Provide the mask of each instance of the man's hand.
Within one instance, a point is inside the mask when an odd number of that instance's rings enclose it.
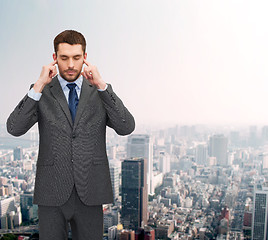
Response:
[[[39,78],[36,83],[35,83],[33,87],[35,91],[36,92],[40,92],[40,94],[45,86],[46,85],[51,82],[53,77],[57,74],[57,72],[55,64],[57,64],[57,60],[54,60],[53,62],[48,65],[42,67],[42,70]]]
[[[98,71],[97,67],[92,65],[87,61],[84,58],[84,63],[87,65],[84,68],[83,72],[81,73],[91,84],[95,86],[99,89],[105,89],[106,84],[102,79]]]

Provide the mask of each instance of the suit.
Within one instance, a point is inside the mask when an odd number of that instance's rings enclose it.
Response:
[[[41,100],[35,101],[26,94],[10,115],[7,121],[7,129],[9,133],[15,136],[19,136],[25,134],[37,121],[39,130],[39,152],[37,162],[36,176],[33,203],[48,206],[59,206],[64,204],[68,199],[75,185],[79,197],[84,204],[90,206],[113,202],[113,195],[106,149],[106,125],[112,128],[120,135],[127,135],[134,131],[135,125],[134,118],[119,98],[114,92],[110,83],[105,91],[99,92],[95,86],[91,85],[87,79],[83,78],[81,92],[74,123],[73,123],[67,102],[56,75],[52,80],[43,90]]]

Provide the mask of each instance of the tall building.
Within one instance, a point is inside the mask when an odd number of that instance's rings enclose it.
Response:
[[[162,172],[164,174],[170,172],[170,162],[171,160],[170,155],[162,151],[161,153],[160,151],[159,162],[159,168],[160,172]]]
[[[0,219],[1,217],[0,226],[1,229],[5,229],[14,227],[12,223],[10,226],[10,220],[9,215],[15,215],[10,212],[14,211],[15,213],[16,209],[15,203],[15,199],[14,197],[10,197],[4,198],[6,197],[1,197],[0,202]]]
[[[109,163],[110,173],[112,185],[113,191],[114,201],[118,200],[119,196],[119,191],[120,181],[119,177],[121,165],[121,162],[117,160],[113,160],[109,161]]]
[[[260,187],[254,189],[253,207],[252,236],[252,240],[261,240],[268,239],[267,230],[267,222],[268,202],[268,188],[266,187],[258,186]]]
[[[250,126],[249,129],[249,146],[255,147],[258,146],[259,142],[258,144],[257,128],[257,127],[258,126]]]
[[[241,145],[240,142],[240,133],[237,131],[231,131],[230,134],[230,143],[233,147],[237,147]]]
[[[18,146],[19,147],[16,147],[13,151],[14,160],[21,160],[23,157],[23,149],[22,148]]]
[[[204,166],[208,165],[208,160],[207,162],[208,156],[208,150],[206,145],[204,144],[199,144],[198,146],[197,144],[196,151],[196,163],[199,165],[204,165]]]
[[[34,204],[33,203],[33,194],[34,193],[25,191],[24,193],[20,195],[20,203],[22,215],[22,220],[25,221],[29,221],[33,219],[38,217],[38,205]]]
[[[261,164],[261,168],[262,172],[265,171],[267,172],[268,168],[268,153],[266,152],[262,152],[264,153],[260,153],[258,156],[258,160],[259,160]]]
[[[153,145],[152,140],[150,136],[146,134],[133,134],[128,137],[127,148],[127,158],[143,158],[147,160],[147,175],[148,193],[153,195],[154,194],[153,183]]]
[[[262,138],[262,142],[265,143],[268,141],[268,126],[263,126],[262,131],[262,136],[261,134]]]
[[[1,217],[12,211],[16,211],[15,202],[15,198],[13,197],[1,197],[0,202],[0,215]]]
[[[135,159],[127,159],[122,162],[122,204],[121,221],[125,229],[126,228],[136,230],[140,227],[142,227],[147,224],[147,210],[148,200],[147,187],[146,180],[147,182],[146,173],[146,159],[140,158]]]
[[[227,166],[228,164],[227,148],[228,140],[224,135],[214,135],[210,137],[209,146],[209,156],[212,157],[216,157],[217,165],[223,166]]]

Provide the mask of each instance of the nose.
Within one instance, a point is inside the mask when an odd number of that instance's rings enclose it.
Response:
[[[74,67],[74,63],[72,59],[70,58],[68,62],[68,68],[73,68]]]

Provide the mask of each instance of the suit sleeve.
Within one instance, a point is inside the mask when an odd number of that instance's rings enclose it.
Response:
[[[7,120],[6,124],[8,133],[9,133],[14,136],[20,136],[24,134],[37,122],[38,118],[38,113],[37,115],[38,107],[38,101],[36,101],[28,96],[28,92],[19,103],[14,110],[10,115]],[[32,88],[34,84],[32,84],[30,88],[31,89]]]
[[[100,91],[98,92],[100,97],[101,98],[107,113],[108,118],[107,123],[108,126],[112,128],[120,135],[127,135],[133,132],[135,128],[135,122],[134,118],[117,95],[113,92],[112,86],[109,83],[108,86],[106,90],[104,91]]]

